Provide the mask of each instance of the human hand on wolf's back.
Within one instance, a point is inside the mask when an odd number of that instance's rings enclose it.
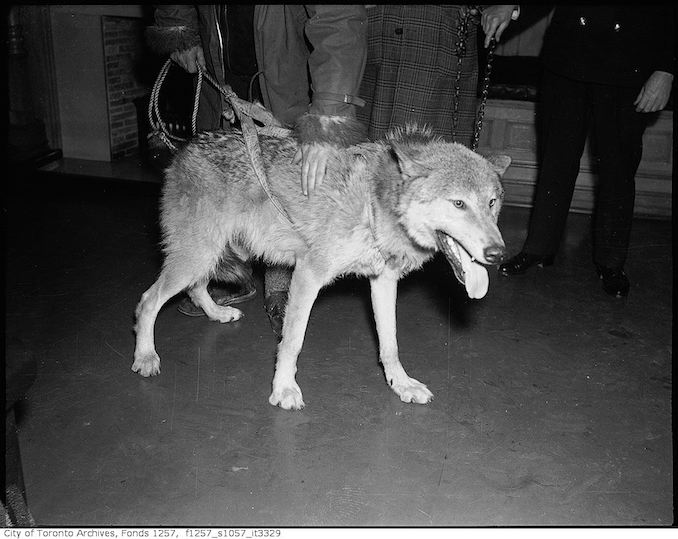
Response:
[[[182,51],[176,51],[170,54],[170,58],[185,70],[190,73],[196,73],[199,66],[203,71],[206,70],[206,66],[204,54],[202,46],[198,45]]]
[[[673,74],[662,71],[654,71],[650,76],[641,89],[639,94],[633,104],[636,105],[636,111],[644,113],[660,111],[667,105],[670,96],[673,78]]]
[[[480,23],[485,34],[484,48],[488,48],[493,37],[499,43],[501,36],[512,20],[517,20],[519,12],[519,5],[490,5],[484,7],[481,13]],[[476,14],[478,10],[472,9],[470,13]]]
[[[321,184],[325,176],[328,160],[332,150],[328,146],[317,144],[304,144],[298,150],[293,159],[293,164],[302,164],[301,179],[302,192],[306,196],[313,192],[315,188]]]

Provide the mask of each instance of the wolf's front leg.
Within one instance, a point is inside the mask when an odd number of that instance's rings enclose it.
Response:
[[[398,277],[394,272],[386,268],[383,273],[376,277],[371,278],[371,298],[379,341],[380,359],[383,365],[387,382],[403,402],[415,402],[421,404],[426,404],[434,397],[425,385],[407,375],[399,360],[396,336],[396,302]]]
[[[283,336],[279,345],[275,373],[272,385],[273,390],[269,400],[270,404],[279,406],[284,409],[302,409],[304,405],[301,391],[295,379],[297,369],[296,364],[302,346],[311,309],[323,283],[303,261],[299,261],[296,265],[291,281],[283,326]]]

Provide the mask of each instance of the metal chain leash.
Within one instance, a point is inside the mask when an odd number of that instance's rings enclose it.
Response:
[[[489,45],[487,53],[487,63],[486,63],[480,104],[478,109],[476,122],[474,130],[474,134],[471,149],[475,151],[477,149],[482,128],[486,104],[489,92],[490,82],[490,78],[492,67],[492,63],[494,56],[494,50],[496,46],[496,40],[492,38]]]
[[[460,10],[457,32],[456,52],[457,56],[457,72],[455,77],[453,117],[452,140],[456,141],[459,117],[460,94],[461,90],[460,83],[463,61],[466,54],[466,46],[468,38],[468,26],[474,16],[471,13],[472,8],[482,13],[482,6],[469,6],[464,10]],[[487,61],[484,72],[483,87],[482,87],[480,104],[477,112],[471,148],[475,152],[477,149],[481,133],[490,83],[490,77],[496,44],[496,40],[492,38],[489,45],[487,55]],[[480,21],[472,21],[477,24]]]
[[[456,141],[459,117],[460,91],[460,81],[462,69],[463,58],[466,54],[466,45],[468,34],[468,25],[470,18],[470,10],[465,12],[460,11],[457,32],[456,52],[457,56],[457,66],[454,89],[453,114],[452,139],[455,143]]]

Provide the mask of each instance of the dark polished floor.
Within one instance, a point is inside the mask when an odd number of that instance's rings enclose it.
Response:
[[[19,338],[38,356],[38,375],[19,411],[20,440],[29,505],[39,525],[226,525],[231,526],[400,525],[669,525],[673,522],[671,393],[672,383],[672,227],[669,221],[636,220],[627,269],[633,285],[627,300],[605,296],[591,264],[590,216],[572,214],[556,265],[506,280],[492,270],[489,294],[483,300],[468,300],[440,258],[403,281],[399,290],[398,317],[401,358],[410,375],[428,384],[436,398],[427,406],[403,404],[387,386],[380,368],[366,282],[349,278],[323,291],[311,316],[298,374],[307,408],[294,413],[268,405],[276,344],[263,311],[261,294],[242,306],[247,318],[227,326],[181,315],[171,303],[161,311],[156,328],[157,348],[163,360],[161,375],[147,380],[130,371],[134,344],[132,315],[137,301],[158,273],[157,184],[47,174],[27,178],[23,187],[7,199],[6,335]],[[500,224],[510,251],[521,248],[529,210],[505,207]]]

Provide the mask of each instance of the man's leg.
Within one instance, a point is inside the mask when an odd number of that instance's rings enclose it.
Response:
[[[544,77],[543,100],[538,115],[539,172],[536,189],[536,195],[532,211],[528,233],[523,249],[525,253],[546,257],[555,255],[564,229],[580,165],[581,158],[589,127],[589,109],[586,84],[578,82],[546,72]]]
[[[292,268],[280,266],[267,266],[265,271],[264,280],[264,295],[265,293],[264,307],[270,321],[272,329],[279,341],[282,337],[282,330],[288,295],[292,274]]]
[[[307,15],[302,5],[264,5],[256,4],[254,12],[254,35],[258,67],[263,74],[259,81],[264,104],[278,120],[291,126],[299,116],[306,112],[310,101],[309,94],[310,88],[307,63],[309,54],[304,35],[304,25]]]
[[[644,115],[635,111],[633,101],[637,94],[637,90],[600,85],[597,89],[594,110],[594,127],[595,145],[598,162],[598,187],[594,225],[594,262],[605,267],[619,269],[623,267],[626,260],[633,216],[635,197],[635,176],[642,157],[642,138],[646,123]]]
[[[594,89],[594,106],[593,111],[595,151],[598,163],[598,179],[593,236],[593,260],[606,293],[618,297],[627,296],[631,285],[624,270],[632,225],[635,197],[635,176],[642,157],[642,137],[646,124],[646,116],[635,111],[634,101],[638,90],[604,85],[596,85]]]
[[[521,274],[534,265],[552,265],[566,222],[588,130],[590,111],[588,100],[588,89],[586,84],[565,78],[545,70],[540,92],[541,98],[537,112],[538,174],[535,197],[526,239],[521,252],[499,267],[499,274],[506,276]]]

